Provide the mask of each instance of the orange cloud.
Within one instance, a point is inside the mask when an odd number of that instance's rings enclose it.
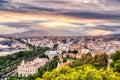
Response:
[[[101,30],[93,30],[87,33],[92,36],[103,35],[107,35],[113,33],[111,31]]]
[[[0,11],[0,14],[2,14],[0,17],[0,22],[17,22],[23,20],[30,20],[45,19],[49,19],[58,21],[67,22],[71,22],[86,23],[93,23],[102,22],[102,23],[107,21],[95,19],[89,19],[85,18],[87,19],[78,18],[67,16],[52,14],[46,13],[46,14],[32,13],[31,14],[27,13],[21,13],[6,11]]]

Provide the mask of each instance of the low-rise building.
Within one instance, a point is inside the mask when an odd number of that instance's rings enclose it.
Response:
[[[64,44],[62,43],[58,45],[58,50],[64,51],[68,52],[66,51],[69,51],[69,46],[71,45],[67,44]]]
[[[27,78],[27,76],[35,74],[35,73],[39,71],[37,70],[41,67],[43,67],[48,63],[48,59],[46,58],[37,58],[35,59],[33,61],[24,63],[26,62],[23,60],[19,66],[17,68],[17,72],[19,76],[26,76]]]
[[[61,51],[54,50],[56,51],[52,50],[54,51],[46,51],[45,53],[49,58],[51,61],[53,58],[53,57],[58,55],[61,54]]]

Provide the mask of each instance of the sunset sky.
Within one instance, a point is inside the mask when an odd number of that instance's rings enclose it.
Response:
[[[48,31],[54,34],[62,34],[66,35],[70,34],[77,35],[99,35],[116,34],[120,33],[120,0],[0,0],[0,34],[8,34],[22,32],[32,30],[43,30]]]

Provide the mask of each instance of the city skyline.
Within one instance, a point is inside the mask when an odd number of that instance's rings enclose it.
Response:
[[[7,34],[18,33],[31,30],[41,30],[49,32],[53,34],[62,34],[66,35],[70,34],[79,35],[100,35],[115,34],[119,34],[120,32],[120,4],[119,6],[120,2],[119,0],[93,0],[95,1],[89,0],[60,0],[23,0],[25,1],[19,0],[0,0],[0,34]]]

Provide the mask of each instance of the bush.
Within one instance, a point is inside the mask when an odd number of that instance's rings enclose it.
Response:
[[[114,61],[109,65],[113,68],[114,71],[120,72],[120,51],[117,51],[117,52],[111,55],[111,59]]]
[[[111,59],[114,61],[116,61],[120,59],[120,51],[117,51],[117,52],[111,55]]]
[[[47,72],[43,74],[45,75],[41,76],[44,78],[38,78],[35,80],[120,80],[120,74],[115,72],[114,73],[112,69],[106,70],[102,69],[98,70],[94,67],[90,65],[82,65],[84,66],[80,66],[73,68],[72,68],[65,66],[67,67],[62,67],[58,69],[55,69],[51,72]]]

